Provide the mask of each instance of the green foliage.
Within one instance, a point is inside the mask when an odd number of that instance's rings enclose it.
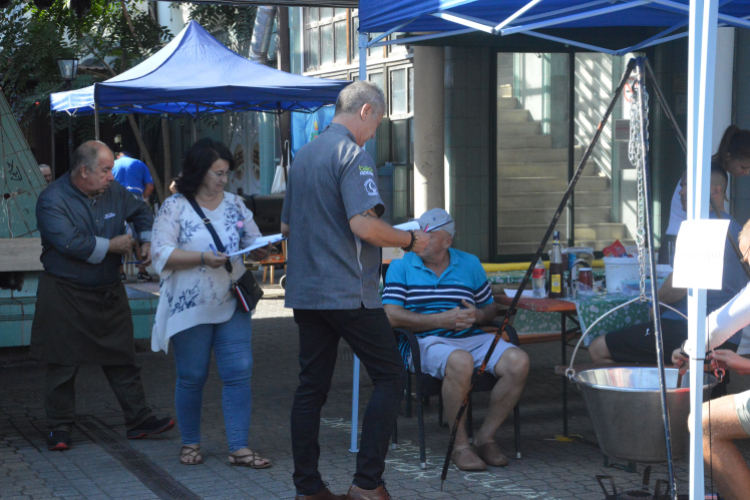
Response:
[[[241,53],[244,46],[249,44],[252,36],[257,7],[253,6],[223,5],[216,5],[200,3],[192,6],[190,12],[190,19],[196,21],[204,28],[233,50]]]
[[[174,36],[152,18],[144,0],[127,0],[125,4],[133,26],[134,36],[129,27],[120,0],[93,0],[91,9],[85,16],[78,16],[70,10],[66,0],[56,0],[49,9],[41,10],[21,0],[12,0],[9,5],[0,11],[0,84],[13,109],[15,116],[23,123],[39,115],[49,113],[49,94],[65,90],[65,82],[61,81],[56,58],[79,57],[81,66],[72,88],[82,88],[124,72],[152,55]]]

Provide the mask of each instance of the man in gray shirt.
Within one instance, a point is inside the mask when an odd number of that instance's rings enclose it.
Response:
[[[146,405],[139,367],[136,363],[131,312],[125,288],[119,279],[118,270],[122,256],[132,252],[133,238],[123,233],[126,221],[133,223],[140,239],[144,258],[149,260],[151,233],[153,218],[145,202],[138,200],[115,180],[111,172],[114,161],[113,154],[104,143],[89,140],[74,152],[72,170],[55,181],[40,194],[36,208],[37,224],[41,235],[43,272],[39,281],[35,314],[32,326],[30,357],[47,362],[45,406],[50,433],[47,437],[48,449],[52,451],[66,451],[71,445],[70,432],[75,420],[75,377],[81,365],[101,365],[104,372],[124,412],[128,439],[137,439],[169,430],[176,424],[170,417],[157,419]]]
[[[429,243],[429,234],[399,231],[379,219],[385,209],[379,195],[374,161],[363,149],[364,143],[373,137],[385,111],[383,91],[370,82],[357,82],[343,89],[338,98],[333,122],[314,140],[299,150],[291,167],[282,215],[282,232],[289,237],[286,306],[294,309],[294,316],[300,332],[300,385],[296,391],[291,420],[296,500],[385,500],[390,498],[382,481],[388,445],[404,388],[404,369],[394,336],[379,296],[380,247],[401,247],[408,251],[422,251]],[[330,389],[340,337],[344,338],[364,364],[375,385],[364,416],[361,441],[353,483],[347,495],[334,495],[327,489],[318,470],[320,413]]]

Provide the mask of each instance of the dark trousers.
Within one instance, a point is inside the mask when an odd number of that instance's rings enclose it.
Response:
[[[70,431],[75,421],[76,412],[75,405],[75,377],[80,367],[54,364],[49,363],[47,367],[45,394],[45,409],[50,430]],[[127,429],[135,428],[151,416],[152,412],[146,405],[144,391],[140,374],[141,368],[135,365],[106,365],[101,367],[122,408],[125,418]]]
[[[364,415],[359,453],[357,457],[357,467],[353,483],[362,489],[374,489],[381,485],[390,438],[404,390],[405,370],[390,324],[383,309],[360,309],[354,310],[293,310],[300,336],[300,384],[295,394],[291,418],[292,444],[295,469],[293,477],[299,495],[313,495],[325,487],[318,469],[320,413],[329,392],[336,362],[339,340],[343,338],[363,363],[374,385],[373,391]]]

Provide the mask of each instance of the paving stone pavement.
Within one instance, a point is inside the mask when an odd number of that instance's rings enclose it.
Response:
[[[25,351],[0,349],[0,499],[165,499],[180,498],[273,500],[294,498],[289,415],[297,378],[297,331],[290,310],[283,308],[283,292],[269,289],[253,320],[254,369],[253,380],[253,417],[250,435],[251,447],[274,461],[273,469],[255,470],[229,466],[221,405],[221,385],[214,365],[204,392],[202,426],[204,465],[188,467],[179,464],[180,437],[177,430],[145,440],[124,442],[125,429],[121,411],[99,367],[82,367],[77,379],[77,410],[82,419],[73,432],[74,447],[66,452],[48,452],[44,443],[43,366],[24,359]],[[428,469],[420,469],[416,418],[398,417],[399,446],[388,455],[385,479],[394,500],[451,499],[463,500],[494,499],[599,500],[605,497],[594,478],[596,474],[612,475],[620,489],[640,488],[642,464],[636,474],[605,466],[599,448],[582,442],[559,442],[553,438],[562,431],[560,379],[552,371],[559,362],[559,343],[524,346],[531,358],[531,373],[521,401],[522,460],[512,459],[508,468],[489,468],[486,472],[466,473],[452,467],[441,492],[440,473],[448,440],[448,429],[438,427],[436,398],[425,412]],[[348,452],[351,424],[352,352],[342,343],[330,397],[322,413],[320,470],[333,492],[345,492],[350,484],[355,465],[355,454]],[[148,401],[159,415],[174,414],[174,364],[170,354],[139,352]],[[594,431],[580,397],[575,389],[570,391],[570,433],[595,441]],[[514,453],[512,417],[497,433],[497,441],[509,457]],[[687,459],[675,462],[680,493],[688,492]],[[362,369],[359,416],[361,420],[371,389],[370,380]],[[480,425],[488,399],[486,393],[474,397],[475,427]],[[750,388],[750,378],[734,377],[730,388],[734,393]],[[665,464],[657,464],[652,471],[652,480],[668,477]],[[750,459],[750,443],[741,443],[743,454]],[[589,360],[584,352],[581,362]]]

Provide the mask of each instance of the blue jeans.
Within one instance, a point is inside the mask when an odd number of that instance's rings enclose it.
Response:
[[[175,357],[177,376],[175,395],[175,402],[177,417],[184,446],[201,443],[200,427],[202,398],[202,391],[208,376],[211,352],[213,346],[220,377],[223,383],[222,405],[230,454],[247,446],[251,414],[251,379],[252,365],[251,318],[250,314],[237,310],[228,322],[217,324],[205,324],[194,326],[171,337]]]

